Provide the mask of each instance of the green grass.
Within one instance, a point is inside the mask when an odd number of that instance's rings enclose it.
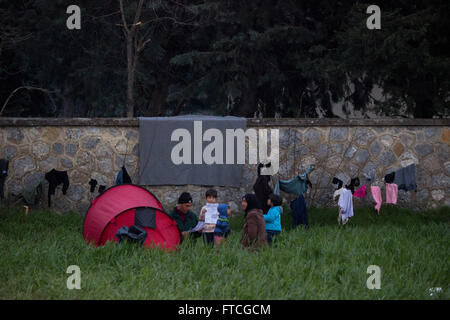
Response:
[[[371,208],[356,209],[354,219],[344,227],[338,227],[336,209],[309,209],[310,229],[291,230],[288,209],[283,215],[283,231],[272,248],[254,254],[241,249],[239,243],[243,221],[243,216],[232,217],[231,225],[234,232],[219,252],[206,248],[200,238],[195,245],[185,241],[176,253],[164,253],[158,250],[146,250],[130,245],[119,247],[111,244],[98,248],[87,246],[81,234],[83,219],[79,214],[71,213],[62,216],[43,211],[26,216],[21,211],[0,209],[0,299],[7,299],[449,299],[450,272],[449,268],[450,208],[424,212],[414,212],[396,207],[384,207],[380,216],[376,216]],[[370,290],[366,288],[367,267],[374,264],[381,268],[381,290]],[[81,269],[81,290],[68,290],[66,269],[70,265],[78,265]],[[442,293],[429,296],[429,288],[442,287]]]

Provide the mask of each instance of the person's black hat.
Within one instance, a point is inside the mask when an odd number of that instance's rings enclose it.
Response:
[[[178,203],[181,204],[188,203],[192,203],[192,198],[190,194],[191,193],[185,192],[183,192],[180,196],[178,200]]]

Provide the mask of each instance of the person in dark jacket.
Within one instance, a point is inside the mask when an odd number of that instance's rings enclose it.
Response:
[[[184,239],[190,234],[188,231],[194,228],[198,224],[198,219],[196,215],[190,210],[192,207],[192,199],[191,195],[187,192],[183,192],[179,197],[177,206],[172,209],[170,215],[176,222],[183,239]],[[195,233],[191,233],[192,237],[196,238],[202,235],[196,231]]]
[[[268,175],[261,175],[261,170],[264,166],[261,162],[258,166],[257,170],[258,176],[256,181],[253,187],[253,189],[258,200],[258,201],[262,207],[260,208],[263,210],[263,214],[267,214],[267,213],[270,208],[267,204],[267,200],[269,199],[269,195],[273,193],[273,189],[269,186],[270,176]],[[271,165],[270,164],[265,166],[267,167]]]
[[[253,194],[246,194],[242,199],[242,208],[245,212],[245,219],[242,236],[241,243],[244,248],[256,249],[267,246],[267,240],[265,232],[265,225],[264,216],[260,205],[255,195]]]

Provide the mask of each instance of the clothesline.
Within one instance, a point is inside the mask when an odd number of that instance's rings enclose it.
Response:
[[[339,208],[338,223],[345,224],[354,215],[353,210],[353,197],[360,198],[366,198],[368,186],[372,197],[376,203],[374,208],[379,215],[383,200],[380,186],[370,184],[375,180],[375,176],[373,172],[363,174],[367,181],[364,185],[360,186],[360,182],[359,177],[352,178],[348,184],[336,177],[333,178],[332,183],[337,186],[332,198],[335,199],[339,196],[338,204]],[[290,194],[296,194],[298,198],[291,202],[291,209],[301,212],[302,218],[302,222],[307,221],[304,224],[308,225],[306,210],[306,205],[304,195],[308,191],[308,186],[313,187],[308,176],[316,167],[312,164],[304,173],[287,180],[279,179],[277,175],[273,176],[274,184],[274,189],[273,193],[279,195],[281,191]],[[386,195],[385,199],[386,203],[397,204],[398,191],[402,189],[408,191],[417,189],[415,174],[415,164],[410,165],[387,174],[382,180],[385,184],[386,191]],[[270,178],[262,179],[260,175],[260,168],[258,165],[258,180],[254,187],[255,191],[262,190],[263,185],[268,183]],[[271,192],[271,188],[264,189],[267,196]],[[263,199],[264,203],[264,195],[260,195]],[[360,187],[355,190],[359,185]]]

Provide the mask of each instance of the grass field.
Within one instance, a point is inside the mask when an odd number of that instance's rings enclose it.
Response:
[[[239,243],[243,221],[243,216],[233,217],[231,223],[234,232],[223,247],[217,252],[204,246],[201,240],[194,245],[184,242],[176,253],[164,253],[158,250],[146,250],[130,245],[119,247],[111,244],[98,248],[87,246],[81,234],[83,218],[77,213],[58,215],[43,211],[24,216],[23,211],[0,209],[0,299],[7,299],[449,299],[450,272],[449,267],[450,223],[450,208],[424,212],[414,212],[396,207],[383,206],[379,217],[370,208],[356,209],[354,219],[344,227],[338,227],[336,209],[309,209],[310,229],[290,230],[290,213],[287,209],[283,215],[283,231],[272,248],[256,253],[241,250]],[[378,265],[381,269],[381,290],[369,290],[366,286],[368,265]],[[67,290],[66,283],[69,276],[66,272],[68,265],[78,265],[81,270],[81,290]],[[430,296],[429,288],[442,287],[441,292]]]

